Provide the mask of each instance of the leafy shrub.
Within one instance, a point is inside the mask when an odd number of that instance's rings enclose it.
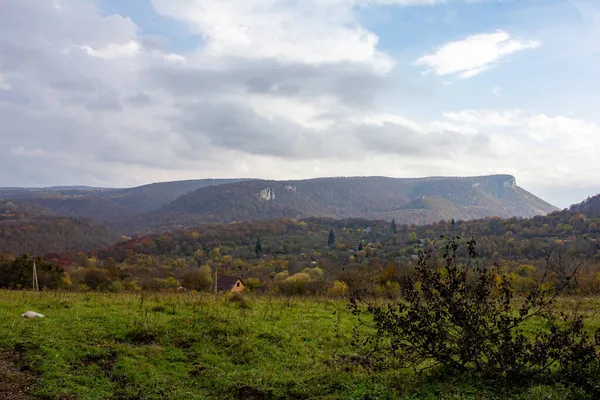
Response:
[[[111,282],[108,288],[109,291],[113,293],[119,293],[122,291],[123,287],[121,281],[114,281],[112,282]]]
[[[337,281],[334,281],[332,286],[328,291],[328,295],[335,297],[341,297],[345,296],[349,293],[349,289],[347,284],[343,281],[335,280]]]
[[[140,292],[141,290],[141,288],[136,280],[130,280],[123,282],[122,288],[124,291],[133,292]]]
[[[548,267],[546,273],[519,305],[515,306],[510,280],[500,272],[498,266],[487,268],[479,265],[474,239],[468,242],[468,255],[462,265],[457,258],[458,243],[453,239],[449,239],[441,261],[433,253],[421,254],[414,276],[403,281],[401,288],[402,300],[383,305],[370,303],[355,296],[351,298],[350,307],[353,313],[360,316],[366,310],[373,320],[375,331],[374,335],[355,335],[355,343],[375,359],[396,367],[422,369],[440,365],[445,371],[462,374],[471,372],[488,378],[506,380],[513,383],[530,381],[537,378],[552,376],[585,386],[587,391],[600,394],[600,389],[595,384],[593,371],[597,371],[600,364],[596,351],[600,337],[600,330],[596,332],[594,341],[585,331],[582,316],[571,318],[552,309],[552,302],[573,280],[576,270],[561,279],[559,284],[545,285],[551,278]],[[526,325],[540,327],[532,334],[525,333]]]
[[[302,272],[293,275],[282,281],[276,282],[276,287],[279,292],[286,295],[303,295],[309,293],[315,293],[323,291],[326,284],[324,280],[311,280],[311,277],[308,273]]]
[[[96,267],[89,267],[84,270],[83,275],[83,282],[85,285],[93,290],[106,290],[110,284],[110,280],[105,271],[100,269]]]
[[[247,278],[244,280],[245,286],[245,290],[254,291],[261,289],[262,285],[262,284],[258,278]]]
[[[277,273],[274,278],[275,281],[281,281],[286,279],[290,276],[288,271],[284,271]],[[600,281],[600,276],[599,278],[599,283]]]
[[[189,268],[183,275],[181,279],[181,285],[189,289],[200,290],[207,290],[211,286],[212,280],[212,274],[210,266],[206,265],[199,268]]]
[[[227,301],[230,303],[237,305],[239,308],[244,309],[249,309],[250,305],[248,301],[243,294],[239,293],[240,292],[237,292],[233,293],[229,293],[227,297]]]

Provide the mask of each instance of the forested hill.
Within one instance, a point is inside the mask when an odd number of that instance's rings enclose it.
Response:
[[[86,284],[88,272],[97,288],[105,291],[111,282],[152,290],[175,286],[179,280],[188,287],[203,290],[211,283],[210,271],[218,269],[224,273],[241,277],[252,289],[269,290],[279,284],[292,283],[302,278],[303,290],[323,290],[336,280],[342,280],[351,287],[360,287],[361,282],[379,282],[382,294],[409,275],[420,252],[437,249],[444,245],[444,237],[459,237],[461,258],[465,253],[465,241],[475,237],[477,250],[488,266],[495,262],[508,273],[517,291],[529,288],[536,283],[548,255],[557,255],[572,265],[585,262],[578,279],[584,290],[598,291],[598,267],[600,260],[600,217],[591,218],[581,213],[563,211],[544,216],[504,219],[492,217],[469,221],[445,221],[423,226],[396,225],[380,220],[318,218],[296,219],[278,219],[198,226],[190,229],[139,237],[86,254],[51,254],[45,259],[65,266],[75,285]]]
[[[122,240],[122,236],[110,231],[103,225],[86,218],[61,217],[49,215],[46,210],[26,204],[13,201],[6,201],[0,200],[0,253],[7,253],[18,255],[26,253],[35,254],[45,254],[51,252],[74,252],[87,251],[112,245]]]
[[[17,200],[39,207],[47,209],[53,215],[82,217],[87,217],[106,222],[119,220],[125,217],[154,210],[174,200],[180,196],[203,187],[235,182],[240,179],[200,179],[192,180],[154,183],[132,188],[100,188],[80,186],[67,187],[69,186],[41,188],[0,188],[0,199]]]
[[[201,224],[276,218],[300,218],[315,216],[338,218],[394,219],[401,224],[426,224],[441,220],[459,219],[468,220],[490,216],[509,217],[531,217],[537,215],[544,215],[558,209],[516,185],[515,177],[507,175],[446,178],[441,177],[406,179],[378,177],[331,178],[291,181],[278,181],[256,180],[206,187],[184,195],[156,211],[139,218],[129,229],[138,230],[165,230]]]
[[[573,205],[570,207],[570,211],[583,213],[590,216],[600,216],[600,194],[593,196],[578,204]]]
[[[208,179],[159,183],[124,189],[84,187],[53,187],[42,189],[0,188],[0,199],[12,199],[45,211],[49,215],[92,219],[105,224],[110,229],[120,234],[126,234],[159,232],[211,223],[222,223],[277,218],[304,218],[313,216],[337,218],[357,218],[391,220],[395,218],[397,223],[422,225],[442,220],[470,220],[489,216],[510,217],[528,217],[547,214],[558,209],[516,185],[516,179],[508,174],[476,177],[436,177],[410,179],[379,177],[327,178],[290,181],[223,179]]]

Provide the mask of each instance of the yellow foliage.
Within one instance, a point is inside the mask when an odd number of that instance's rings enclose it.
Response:
[[[192,232],[185,235],[195,240],[199,239],[200,235],[198,232]]]
[[[122,286],[123,290],[131,292],[140,292],[141,290],[140,286],[138,285],[137,281],[125,281]]]
[[[59,283],[59,288],[62,289],[67,289],[71,288],[72,284],[71,278],[70,278],[69,274],[65,272]]]
[[[223,265],[227,266],[230,265],[233,259],[231,255],[226,255],[228,256],[224,256],[222,260]]]
[[[282,271],[284,272],[277,273],[274,278],[275,281],[279,281],[284,280],[288,278],[289,278],[289,272],[287,271]]]
[[[348,286],[345,282],[337,280],[336,279],[333,283],[332,287],[328,290],[328,294],[331,296],[340,297],[347,295],[349,291],[349,287]]]
[[[308,227],[307,223],[303,221],[302,221],[297,224],[300,228],[305,229],[309,228]]]
[[[167,278],[154,278],[154,281],[160,289],[176,289],[178,285],[177,284],[177,280],[173,277],[169,277]]]
[[[309,282],[311,279],[310,275],[306,273],[297,273],[293,275],[284,280],[287,282]]]
[[[222,256],[219,248],[217,247],[210,251],[209,256],[212,260],[216,262],[220,262],[221,261],[223,257]]]

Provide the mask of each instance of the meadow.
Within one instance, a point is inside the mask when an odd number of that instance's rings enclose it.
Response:
[[[165,294],[130,294],[0,291],[0,396],[16,399],[353,399],[568,399],[590,398],[585,394],[553,382],[517,388],[494,384],[470,377],[450,377],[432,373],[416,374],[410,371],[370,370],[363,367],[351,344],[356,318],[347,311],[347,300],[311,297],[301,298],[265,296],[235,297],[202,293]],[[578,310],[591,313],[600,306],[600,299],[589,298],[580,303]],[[40,312],[47,317],[38,319],[21,319],[20,314],[29,310]],[[564,310],[574,309],[575,299],[564,298],[559,301]],[[600,327],[600,318],[593,318],[589,327]],[[27,390],[27,395],[17,393]]]

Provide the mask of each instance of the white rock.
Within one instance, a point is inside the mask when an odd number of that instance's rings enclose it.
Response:
[[[269,201],[275,200],[275,192],[273,188],[266,188],[262,190],[261,191],[258,195],[259,198],[264,200]]]
[[[32,311],[28,311],[22,314],[21,313],[21,317],[26,318],[44,318],[45,316],[39,313]]]

